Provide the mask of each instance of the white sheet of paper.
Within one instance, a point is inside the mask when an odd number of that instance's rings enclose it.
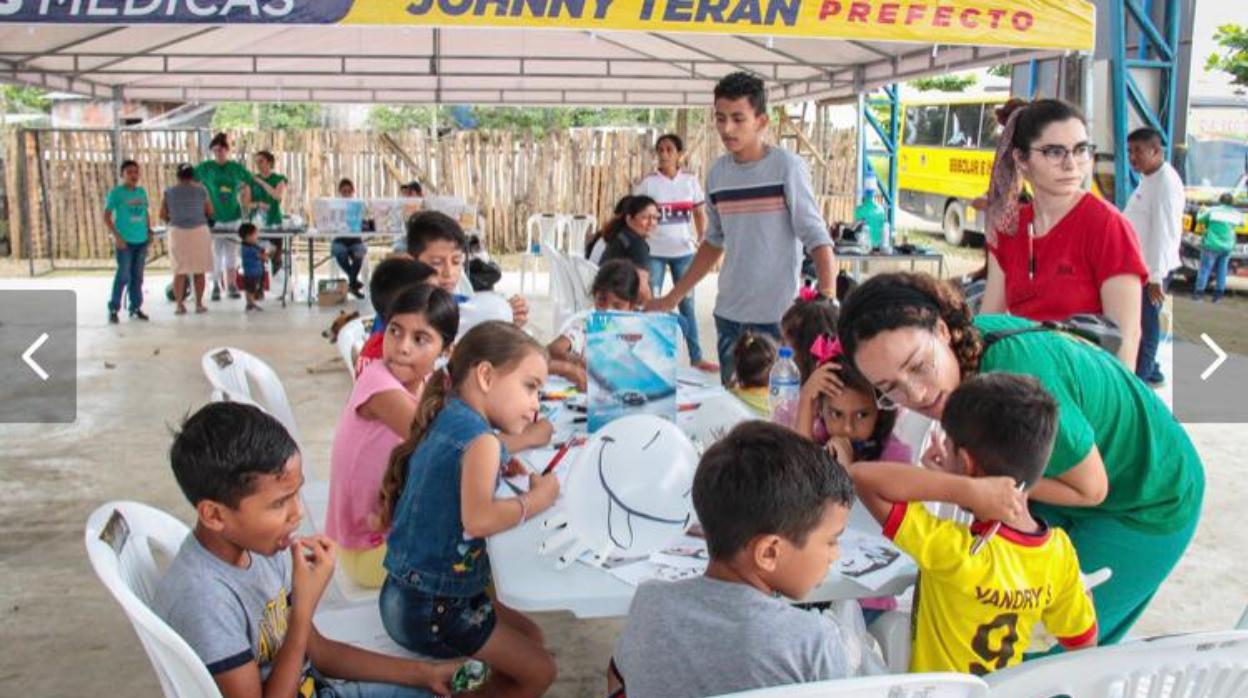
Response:
[[[903,571],[905,555],[883,536],[846,529],[840,539],[841,556],[834,565],[833,569],[869,589],[879,589],[892,580]]]

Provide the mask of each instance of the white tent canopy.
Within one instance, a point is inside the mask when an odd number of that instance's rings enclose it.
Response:
[[[103,98],[197,102],[251,101],[629,106],[699,106],[707,104],[716,79],[741,69],[763,77],[775,102],[847,98],[878,86],[926,75],[1053,55],[1040,47],[968,46],[966,32],[945,33],[949,44],[783,35],[764,35],[751,26],[749,34],[712,33],[704,25],[691,32],[556,28],[548,21],[532,26],[438,26],[423,24],[160,24],[102,25],[69,17],[19,24],[0,23],[0,79]],[[1089,23],[1091,10],[1082,0],[1029,0],[1052,6],[1070,6]],[[870,3],[875,11],[890,4],[877,1]]]

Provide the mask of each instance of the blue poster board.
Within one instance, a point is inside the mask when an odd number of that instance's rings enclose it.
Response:
[[[677,411],[676,391],[680,333],[677,316],[670,314],[595,312],[587,317],[588,428],[591,433],[613,420],[630,414],[649,414],[663,417],[675,422]]]

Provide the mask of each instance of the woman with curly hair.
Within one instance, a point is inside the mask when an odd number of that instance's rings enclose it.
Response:
[[[873,384],[880,407],[904,406],[939,421],[949,394],[972,375],[997,371],[1035,376],[1059,403],[1059,429],[1044,477],[1028,494],[1035,514],[1068,532],[1085,572],[1110,567],[1113,577],[1093,591],[1101,645],[1121,640],[1183,553],[1196,529],[1204,490],[1203,465],[1186,432],[1162,401],[1113,355],[1085,341],[1020,318],[1003,315],[973,316],[957,290],[925,274],[896,273],[875,276],[850,294],[840,312],[838,331],[846,358]],[[924,464],[964,473],[961,454],[947,454],[937,445],[925,455]]]

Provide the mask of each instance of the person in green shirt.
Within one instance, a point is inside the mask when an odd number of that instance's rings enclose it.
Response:
[[[134,160],[126,160],[121,164],[120,171],[122,182],[108,193],[105,203],[104,220],[113,240],[117,265],[110,301],[108,307],[110,324],[118,324],[123,292],[128,288],[130,319],[148,321],[148,317],[141,309],[143,300],[142,287],[147,248],[150,237],[149,204],[145,189],[139,186],[140,167]]]
[[[213,248],[214,264],[212,300],[219,301],[222,287],[228,288],[229,298],[239,298],[240,294],[237,288],[237,274],[239,247],[235,223],[241,222],[244,209],[250,209],[252,176],[241,163],[229,160],[230,147],[226,133],[217,133],[209,144],[213,157],[199,164],[195,169],[196,178],[207,189],[215,214],[213,222]]]
[[[262,228],[280,228],[283,223],[282,201],[287,190],[287,179],[284,175],[274,172],[275,158],[269,150],[261,150],[255,156],[256,172],[250,186],[253,219],[258,214],[262,219],[260,223]],[[272,272],[275,276],[282,268],[283,239],[280,237],[262,238],[273,246],[273,252],[270,256]]]
[[[1210,273],[1216,268],[1216,282],[1212,302],[1216,303],[1220,301],[1225,292],[1227,275],[1230,256],[1236,243],[1236,231],[1243,223],[1243,216],[1240,211],[1233,207],[1233,196],[1228,192],[1219,196],[1219,205],[1210,209],[1203,209],[1198,216],[1198,224],[1205,227],[1200,263],[1193,296],[1194,300],[1201,301],[1208,284]]]
[[[1113,577],[1092,592],[1099,623],[1099,643],[1106,644],[1121,640],[1184,552],[1196,528],[1204,492],[1203,464],[1183,427],[1156,394],[1109,352],[1067,334],[1049,330],[1031,331],[998,339],[985,348],[985,337],[1000,331],[1040,327],[1028,320],[1004,315],[973,317],[959,291],[925,274],[895,273],[873,277],[850,294],[841,309],[838,332],[845,354],[877,390],[877,404],[884,408],[903,407],[939,420],[949,395],[971,375],[997,371],[1034,376],[1059,403],[1058,434],[1043,479],[1029,492],[1034,514],[1069,533],[1085,573],[1109,567]],[[923,462],[933,468],[957,463],[935,438]]]

